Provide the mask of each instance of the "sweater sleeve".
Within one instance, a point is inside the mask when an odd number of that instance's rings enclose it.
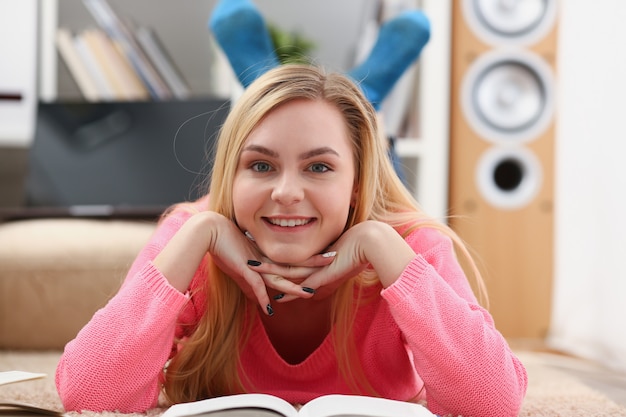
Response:
[[[491,315],[477,303],[466,278],[456,259],[451,240],[432,229],[419,229],[406,239],[418,254],[394,284],[383,291],[382,296],[387,300],[394,318],[402,332],[413,355],[416,370],[424,382],[429,409],[438,415],[497,416],[517,416],[527,388],[527,373],[519,359],[512,353],[505,339],[496,329]]]
[[[181,213],[167,217],[160,223],[151,239],[138,255],[118,293],[101,309],[91,319],[72,341],[67,344],[57,367],[55,380],[62,403],[67,411],[89,410],[94,411],[142,412],[156,405],[160,389],[160,376],[172,349],[178,315],[188,302],[188,297],[171,286],[167,280],[151,262],[190,215]]]

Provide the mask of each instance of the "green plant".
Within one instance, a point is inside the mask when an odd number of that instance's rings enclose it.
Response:
[[[311,62],[310,52],[315,48],[315,43],[297,32],[288,32],[281,29],[273,24],[269,24],[268,28],[276,53],[278,59],[281,64],[294,63],[303,63],[307,64]]]

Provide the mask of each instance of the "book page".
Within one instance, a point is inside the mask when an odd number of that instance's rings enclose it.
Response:
[[[179,417],[201,415],[205,415],[237,417],[251,415],[259,415],[260,410],[268,410],[285,417],[297,417],[298,413],[292,405],[280,398],[265,394],[240,394],[213,398],[187,403],[176,404],[169,408],[161,417]],[[249,410],[254,412],[246,414]],[[229,411],[222,414],[225,410]]]
[[[36,373],[21,371],[4,371],[0,373],[0,385],[3,385],[23,381],[35,379],[42,378],[46,376],[46,374],[40,373]]]
[[[215,411],[211,412],[203,413],[197,416],[206,417],[284,417],[283,415],[277,412],[270,410],[254,408],[244,408],[240,409],[234,409]]]
[[[426,408],[418,404],[372,397],[345,395],[328,395],[314,399],[303,406],[299,413],[300,417],[346,417],[350,416],[359,417],[433,417],[434,415]]]
[[[65,415],[61,412],[53,410],[39,407],[28,404],[15,402],[6,403],[4,402],[0,402],[0,416],[10,416],[12,417],[16,416],[41,415],[58,417]]]
[[[33,415],[63,416],[63,413],[57,411],[36,406],[20,402],[10,401],[0,401],[0,416]],[[42,378],[48,376],[44,373],[37,373],[22,371],[2,371],[0,374],[0,385],[2,385],[19,382]]]

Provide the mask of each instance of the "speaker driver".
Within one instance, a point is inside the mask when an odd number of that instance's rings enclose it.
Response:
[[[516,147],[508,148],[492,147],[482,155],[477,166],[476,179],[478,188],[484,199],[494,207],[509,210],[522,208],[532,201],[541,187],[542,177],[541,165],[533,153],[526,148]]]
[[[462,95],[463,106],[467,119],[477,133],[493,142],[525,142],[533,139],[546,127],[552,117],[553,95],[553,84],[551,71],[541,59],[531,53],[519,51],[508,53],[494,51],[482,56],[474,62],[468,71],[464,80]]]
[[[554,23],[556,16],[556,0],[464,0],[463,11],[473,31],[486,42],[492,44],[529,44],[544,36]]]

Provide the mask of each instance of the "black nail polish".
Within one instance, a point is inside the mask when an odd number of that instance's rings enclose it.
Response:
[[[253,266],[260,266],[261,264],[262,263],[256,260],[248,260],[247,263],[248,265]]]
[[[281,294],[278,294],[274,296],[273,297],[274,300],[278,300],[282,299],[285,295],[284,293],[279,293]]]
[[[307,292],[305,293],[315,294],[316,292],[316,290],[312,288],[308,287],[302,287],[302,291]]]
[[[269,303],[266,307],[267,312],[269,316],[273,316],[274,315],[274,311],[270,304]]]

